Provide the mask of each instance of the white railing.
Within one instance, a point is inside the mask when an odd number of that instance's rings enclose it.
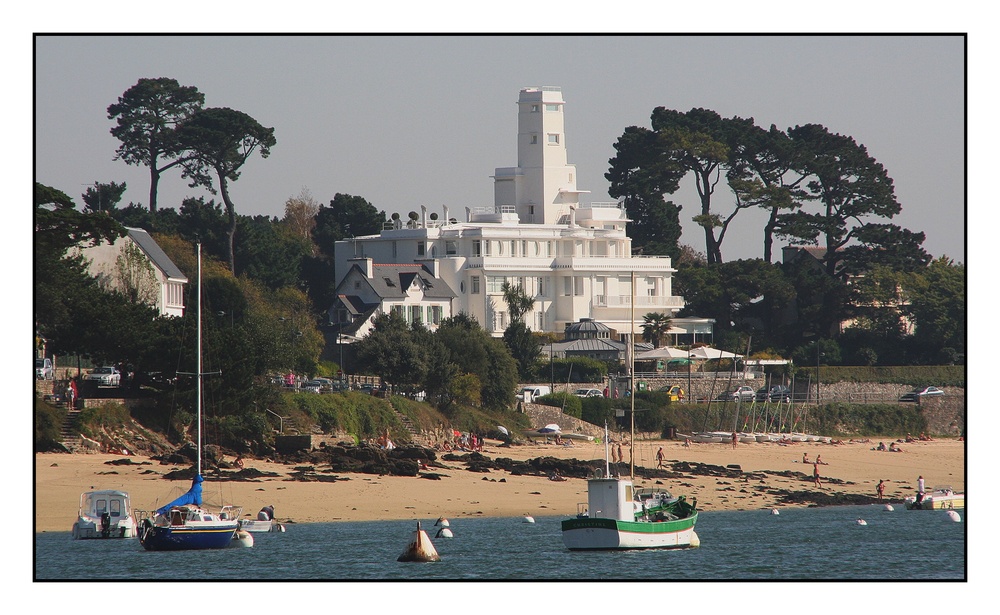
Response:
[[[679,307],[683,307],[685,303],[683,297],[675,296],[636,296],[635,306]],[[595,295],[593,301],[594,307],[631,307],[631,295],[620,295],[616,296],[600,295]]]

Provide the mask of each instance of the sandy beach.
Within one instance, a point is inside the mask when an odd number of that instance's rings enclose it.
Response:
[[[533,476],[515,476],[503,471],[471,472],[461,462],[445,462],[433,471],[444,476],[441,480],[345,473],[335,482],[305,482],[289,479],[294,467],[248,458],[245,466],[279,475],[251,482],[206,480],[204,488],[206,502],[234,502],[253,515],[264,505],[274,505],[277,520],[296,523],[404,519],[432,520],[439,517],[575,515],[578,504],[587,500],[585,480],[572,478],[561,482]],[[635,449],[635,465],[656,467],[656,451],[663,446],[665,466],[677,461],[724,466],[738,464],[743,472],[764,473],[747,480],[691,475],[661,482],[674,493],[695,497],[702,511],[755,510],[780,506],[761,486],[794,492],[874,495],[878,480],[887,481],[886,499],[897,502],[914,493],[917,477],[923,474],[928,488],[941,484],[965,491],[965,442],[946,439],[902,444],[903,453],[872,451],[879,441],[837,444],[799,443],[789,445],[767,444],[691,444],[690,448],[677,441],[637,441]],[[188,488],[188,482],[164,480],[162,475],[176,468],[138,455],[127,465],[113,465],[106,462],[123,459],[122,455],[41,453],[35,455],[35,528],[37,532],[69,531],[78,511],[80,493],[93,489],[118,489],[129,492],[135,509],[148,509],[165,503]],[[566,446],[535,444],[501,447],[489,440],[482,454],[492,458],[530,459],[545,456],[586,460],[604,459],[604,445],[585,443]],[[815,487],[811,478],[813,465],[802,463],[803,452],[812,460],[821,455],[822,487]],[[652,486],[657,481],[636,479],[639,486]],[[623,449],[627,464],[630,449]]]

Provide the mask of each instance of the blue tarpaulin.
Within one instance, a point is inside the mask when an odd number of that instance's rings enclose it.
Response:
[[[172,507],[193,504],[200,507],[202,500],[202,487],[203,477],[199,474],[193,478],[191,487],[188,492],[171,502],[156,510],[156,514],[162,514],[170,510]]]

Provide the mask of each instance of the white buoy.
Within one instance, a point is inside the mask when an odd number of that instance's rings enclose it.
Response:
[[[886,504],[884,507],[884,510],[887,511],[891,512],[894,511],[894,507],[890,504]]]
[[[867,524],[867,522],[863,519],[858,518],[856,522],[859,525],[866,526]]]
[[[242,529],[238,529],[234,534],[229,546],[239,548],[249,548],[254,546],[254,539],[251,533]]]
[[[523,523],[533,524],[535,521],[532,516],[528,515],[527,515],[523,517]]]
[[[770,512],[771,515],[779,515],[780,513],[778,509],[774,508],[772,508]]]
[[[696,533],[693,530],[692,532],[689,544],[691,547],[695,548],[700,546],[700,539]]]
[[[955,522],[961,522],[961,518],[959,514],[953,510],[948,510],[947,514],[950,519]]]
[[[448,528],[444,528],[439,529],[435,537],[440,538],[454,538],[452,531]]]
[[[447,527],[451,526],[449,520],[443,517],[439,517],[435,523],[435,526]]]
[[[413,537],[407,548],[396,560],[400,562],[428,562],[439,561],[440,557],[430,540],[425,531],[422,530],[418,520],[417,528],[413,534]]]

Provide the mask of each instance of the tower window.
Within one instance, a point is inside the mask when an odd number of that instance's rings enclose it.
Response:
[[[559,105],[553,104],[546,104],[544,109],[548,112],[559,111],[560,107]]]
[[[538,143],[538,139],[537,135],[532,134],[530,140],[530,144],[536,144]]]
[[[539,112],[540,108],[540,106],[536,104],[532,104],[534,105],[531,105],[531,112],[534,113],[535,113]]]
[[[560,141],[559,136],[559,134],[548,134],[547,136],[547,140],[549,144],[551,144],[558,145]]]

